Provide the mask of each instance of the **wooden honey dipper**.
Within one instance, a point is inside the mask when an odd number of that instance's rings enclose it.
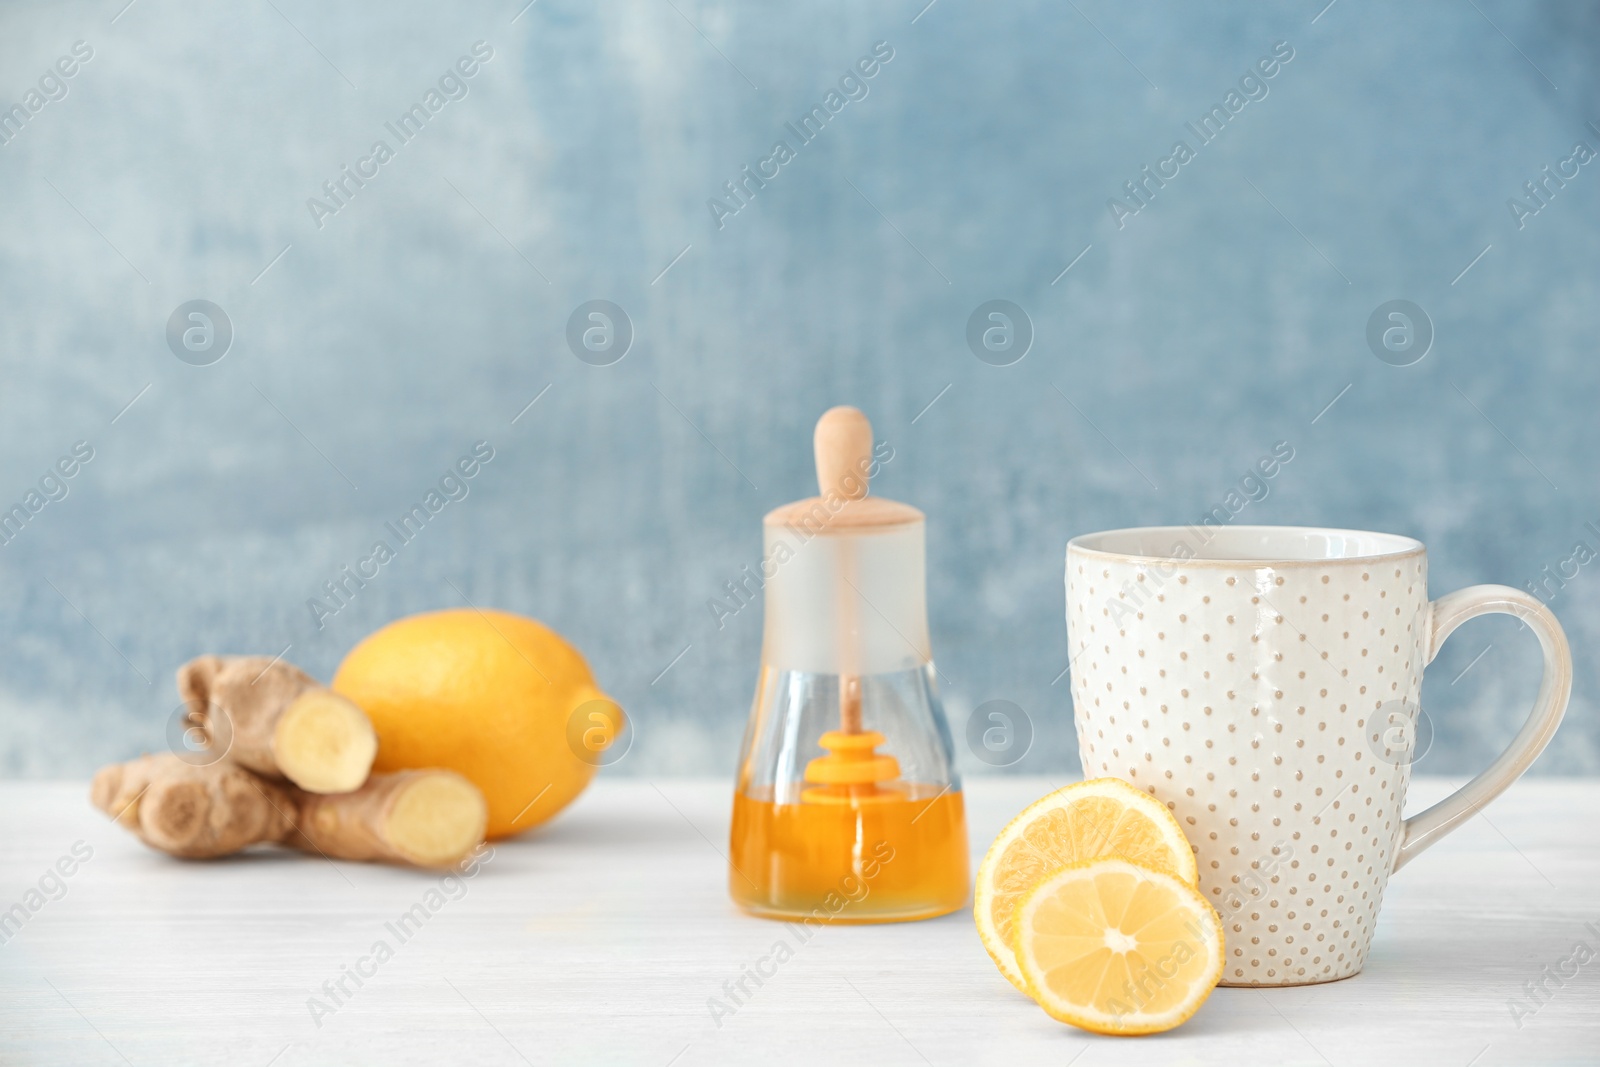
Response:
[[[825,500],[833,493],[847,501],[846,510],[855,502],[865,501],[869,491],[869,469],[872,451],[872,432],[869,420],[858,408],[837,405],[824,413],[817,423],[814,434],[814,454],[820,495]],[[857,630],[857,560],[853,545],[847,542],[842,545],[837,595],[840,673],[840,731],[847,734],[861,733],[861,687],[854,636]]]

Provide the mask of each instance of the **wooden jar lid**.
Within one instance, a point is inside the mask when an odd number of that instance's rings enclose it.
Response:
[[[800,528],[812,535],[830,533],[858,533],[924,521],[924,514],[913,506],[885,499],[869,497],[869,473],[873,464],[873,438],[869,420],[860,410],[849,406],[835,406],[821,416],[814,432],[814,451],[820,495],[777,507],[765,516],[764,525]]]

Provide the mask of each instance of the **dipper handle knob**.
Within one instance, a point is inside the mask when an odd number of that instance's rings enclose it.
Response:
[[[814,451],[820,495],[826,499],[831,493],[848,500],[866,499],[869,491],[868,472],[872,457],[872,429],[868,419],[859,409],[849,406],[836,406],[823,413],[816,426],[814,436]]]

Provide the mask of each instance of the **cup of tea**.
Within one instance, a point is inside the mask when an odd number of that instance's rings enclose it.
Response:
[[[1067,545],[1066,604],[1076,730],[1085,775],[1120,777],[1161,800],[1175,814],[1197,855],[1201,891],[1221,915],[1226,941],[1224,985],[1301,985],[1337,980],[1361,971],[1389,876],[1505,790],[1543,750],[1561,721],[1571,692],[1572,666],[1566,637],[1550,610],[1526,593],[1503,585],[1479,585],[1429,600],[1426,546],[1406,536],[1336,529],[1259,526],[1131,528],[1079,536]],[[1533,708],[1518,734],[1488,768],[1447,798],[1415,816],[1403,818],[1424,668],[1460,623],[1489,612],[1514,615],[1531,629],[1543,649],[1543,676]]]

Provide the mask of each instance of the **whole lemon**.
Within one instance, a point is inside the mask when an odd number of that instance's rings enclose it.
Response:
[[[374,772],[440,767],[457,771],[481,788],[488,805],[488,837],[505,837],[545,822],[572,801],[591,780],[601,751],[615,734],[592,729],[595,721],[621,729],[621,709],[609,702],[593,706],[602,713],[573,714],[590,702],[605,701],[581,655],[558,634],[531,618],[493,610],[459,609],[420,614],[397,620],[365,638],[343,659],[331,687],[366,710],[379,740]],[[569,743],[569,723],[582,719],[581,744]]]

